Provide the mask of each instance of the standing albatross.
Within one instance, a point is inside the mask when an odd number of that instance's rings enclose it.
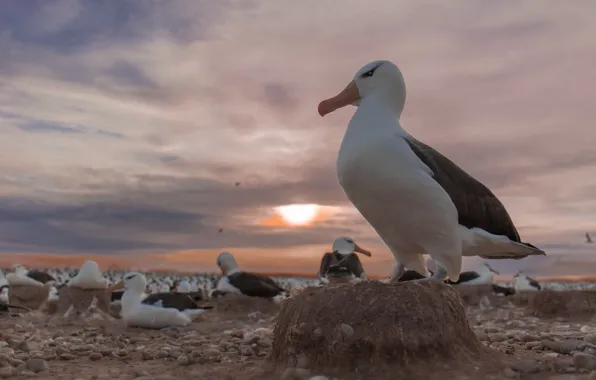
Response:
[[[369,63],[361,68],[345,89],[337,95],[321,102],[318,108],[319,115],[323,116],[350,104],[358,107],[347,127],[337,158],[337,170],[339,181],[348,198],[389,247],[397,262],[389,281],[398,281],[406,267],[427,276],[423,255],[428,253],[437,265],[437,270],[430,279],[442,281],[447,277],[457,282],[461,270],[462,256],[479,256],[490,259],[521,258],[531,255],[544,255],[543,251],[527,243],[523,243],[505,208],[489,189],[435,150],[412,137],[401,126],[399,120],[405,104],[406,88],[402,74],[394,63],[382,60]]]

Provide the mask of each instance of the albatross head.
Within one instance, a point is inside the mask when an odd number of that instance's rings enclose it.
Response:
[[[131,290],[136,293],[142,293],[146,291],[147,281],[145,277],[141,273],[135,272],[130,272],[123,277],[121,281],[108,288],[108,292],[114,292],[118,291],[122,289],[127,290]]]
[[[355,251],[369,257],[372,255],[371,252],[363,249],[356,244],[352,238],[346,237],[338,237],[334,242],[332,248],[332,252],[337,252],[344,255],[353,254]]]
[[[345,106],[350,105],[358,106],[366,100],[373,99],[377,102],[394,110],[399,117],[404,108],[406,93],[406,89],[403,75],[397,66],[391,62],[386,60],[378,60],[370,63],[361,68],[344,90],[337,95],[321,102],[318,107],[319,114],[323,116]]]
[[[23,266],[20,264],[13,264],[11,270],[18,275],[26,275],[27,271],[27,269]]]
[[[236,261],[233,255],[227,252],[222,252],[217,258],[217,266],[221,269],[224,276],[239,271],[238,266]]]

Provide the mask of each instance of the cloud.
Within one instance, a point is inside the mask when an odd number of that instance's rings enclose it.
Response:
[[[277,250],[294,259],[292,252],[307,252],[310,261],[338,235],[349,235],[381,252],[366,264],[369,270],[384,273],[392,258],[367,223],[354,211],[337,182],[335,159],[351,110],[345,108],[321,120],[315,111],[318,102],[342,89],[361,65],[376,59],[390,59],[401,66],[409,92],[402,125],[416,137],[433,146],[491,188],[500,197],[519,226],[524,239],[558,254],[590,260],[580,242],[593,227],[596,156],[591,118],[595,97],[589,77],[596,54],[591,2],[569,10],[550,4],[448,2],[441,5],[410,1],[364,3],[350,0],[340,8],[332,1],[167,1],[102,3],[89,0],[34,1],[26,6],[15,0],[6,2],[0,15],[0,207],[6,213],[0,220],[5,252],[117,253],[123,257],[143,250],[166,253],[173,250],[205,251],[232,248],[254,257],[259,248]],[[299,202],[326,204],[336,210],[310,228],[266,227],[258,222],[270,218],[274,206]],[[526,262],[509,262],[511,272]]]

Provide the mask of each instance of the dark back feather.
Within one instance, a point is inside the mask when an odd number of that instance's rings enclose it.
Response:
[[[480,277],[480,276],[477,272],[473,271],[463,271],[465,272],[461,272],[458,281],[454,282],[450,280],[445,281],[448,282],[446,283],[453,285],[462,283],[470,281]]]
[[[196,301],[203,299],[196,293],[173,293],[166,292],[162,293],[156,293],[148,295],[141,303],[152,305],[157,302],[162,301],[162,307],[167,308],[175,308],[180,311],[190,309],[194,309],[201,308]]]
[[[227,276],[230,284],[240,290],[245,295],[253,297],[270,298],[274,297],[285,291],[280,287],[269,277],[247,272],[237,272]]]
[[[33,279],[44,284],[50,281],[55,281],[55,278],[47,273],[42,271],[33,270],[29,270],[27,273],[28,277]]]
[[[480,228],[494,235],[503,235],[515,242],[522,243],[518,232],[504,206],[492,192],[483,184],[471,176],[450,160],[431,147],[419,141],[410,135],[405,139],[413,151],[433,172],[433,177],[446,191],[458,210],[459,224],[468,228]]]

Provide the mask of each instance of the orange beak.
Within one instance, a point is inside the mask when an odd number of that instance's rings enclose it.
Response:
[[[355,243],[355,247],[354,252],[357,252],[369,257],[371,257],[372,256],[371,252],[362,248],[356,244]]]
[[[351,81],[345,89],[337,95],[321,102],[318,107],[318,112],[320,116],[324,116],[338,109],[351,104],[355,102],[360,99],[360,94],[355,82]]]
[[[115,292],[120,290],[124,288],[124,283],[125,282],[121,281],[115,284],[110,287],[107,288],[107,291],[110,292]]]

